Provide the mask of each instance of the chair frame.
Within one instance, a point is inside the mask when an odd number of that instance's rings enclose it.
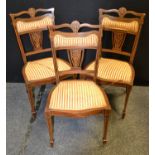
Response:
[[[77,46],[73,47],[68,46],[61,48],[54,48],[56,47],[52,46],[53,59],[55,68],[56,75],[56,80],[57,84],[58,84],[60,80],[59,76],[65,75],[68,74],[78,74],[89,75],[94,73],[94,81],[96,81],[97,70],[98,64],[99,55],[100,47],[100,33],[97,31],[92,31],[80,33],[78,32],[79,31],[75,32],[70,35],[70,33],[65,32],[65,37],[70,36],[80,36],[82,37],[91,34],[97,34],[99,40],[98,41],[98,46],[96,47],[81,47]],[[97,53],[96,54],[96,63],[95,70],[93,71],[86,71],[81,69],[81,67],[77,67],[73,66],[70,71],[58,71],[58,69],[56,59],[56,51],[61,49],[66,50],[67,50],[67,52],[71,50],[79,50],[83,52],[84,52],[84,49],[96,49]],[[105,108],[101,108],[90,110],[73,111],[69,111],[61,110],[63,111],[52,110],[48,108],[50,103],[50,99],[52,94],[52,90],[50,93],[48,97],[47,102],[45,109],[45,116],[47,123],[50,139],[50,145],[53,146],[54,142],[53,136],[54,130],[54,116],[64,116],[76,118],[80,118],[101,113],[104,115],[104,124],[103,139],[103,143],[106,143],[107,141],[107,130],[109,117],[111,109],[107,96],[104,94],[102,89],[98,86],[102,91],[107,103],[107,105]],[[53,27],[49,27],[51,43],[51,45],[54,45],[53,39],[55,35],[60,33],[57,31],[53,31],[55,30],[67,27],[70,28],[72,24],[70,24],[64,23],[66,24],[56,25]],[[99,29],[99,25],[95,25],[87,24],[88,23],[81,24],[77,21],[73,21],[75,27],[78,27],[78,30],[83,27],[86,27],[94,29]]]
[[[16,35],[17,40],[20,50],[24,64],[28,63],[27,62],[27,57],[34,55],[51,51],[51,48],[47,48],[43,49],[42,46],[42,42],[41,43],[40,40],[42,41],[43,38],[43,31],[48,30],[48,27],[44,28],[38,28],[31,31],[18,32],[16,23],[19,21],[24,21],[24,22],[28,21],[30,22],[44,18],[46,16],[50,17],[53,21],[53,25],[55,24],[54,21],[55,17],[54,16],[54,8],[45,9],[39,8],[40,9],[31,8],[27,9],[29,10],[19,12],[17,13],[11,13],[10,15],[12,22],[13,27]],[[55,77],[47,78],[42,80],[28,81],[28,79],[27,79],[24,71],[25,69],[25,67],[23,67],[22,72],[25,83],[26,89],[28,94],[29,102],[31,107],[32,119],[31,121],[34,121],[36,117],[35,99],[33,90],[34,90],[35,87],[40,86],[42,87],[39,89],[43,91],[39,93],[39,101],[41,97],[45,88],[46,83],[47,84],[54,83],[55,81]],[[21,39],[20,36],[24,34],[29,34],[30,40],[31,42],[33,47],[33,51],[29,51],[27,54],[25,50]],[[45,15],[37,16],[35,15],[39,12],[45,13],[43,14]],[[19,17],[23,15],[29,15],[29,17],[27,18],[21,18]],[[39,39],[39,40],[36,40],[36,35]],[[37,48],[38,47],[40,48]]]
[[[120,44],[120,48],[114,48],[110,49],[104,48],[101,47],[101,52],[118,54],[121,55],[129,57],[129,65],[133,66],[133,63],[135,56],[137,48],[140,35],[142,26],[144,21],[145,13],[140,13],[133,11],[128,10],[124,7],[122,7],[118,9],[112,9],[108,10],[104,9],[99,9],[99,20],[101,31],[101,39],[103,36],[104,31],[111,31],[113,34],[113,47],[118,45],[119,44]],[[117,19],[120,21],[125,21],[129,22],[133,20],[134,20],[138,21],[139,25],[139,29],[137,33],[132,33],[129,31],[112,29],[108,28],[103,28],[102,25],[102,20],[104,16],[108,16],[110,20],[111,19]],[[122,118],[124,119],[126,114],[127,105],[130,93],[132,89],[133,83],[129,84],[127,84],[121,81],[115,82],[116,81],[104,80],[104,82],[101,78],[97,77],[99,83],[101,84],[105,84],[124,87],[126,88],[126,93],[124,106],[122,114]],[[122,51],[122,49],[121,49],[125,40],[126,35],[127,33],[135,35],[135,37],[131,53],[127,53],[126,51]],[[134,18],[126,18],[125,15],[126,15],[129,14],[135,16]],[[117,17],[108,15],[109,13],[115,13],[118,15]],[[134,80],[135,72],[132,66],[132,71],[133,77],[132,77]],[[117,41],[118,39],[119,41],[119,42]]]

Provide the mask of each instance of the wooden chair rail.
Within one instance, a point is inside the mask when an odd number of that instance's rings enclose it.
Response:
[[[102,48],[102,52],[113,53],[114,53],[126,56],[130,57],[131,55],[131,54],[125,51],[121,51],[120,49],[120,51],[112,49],[110,49]]]
[[[40,8],[38,9],[30,8],[27,10],[16,13],[10,13],[10,16],[13,18],[15,18],[24,14],[33,15],[34,15],[39,12],[52,12],[50,13],[54,14],[54,8],[44,9]]]
[[[69,75],[80,74],[89,76],[93,76],[94,75],[94,71],[88,71],[82,70],[79,68],[75,68],[70,70],[64,71],[58,71],[59,76]]]
[[[86,47],[73,46],[69,47],[65,46],[66,47],[58,47],[54,48],[58,51],[61,50],[78,50],[91,49],[97,49],[96,46],[88,47],[84,46]]]
[[[108,9],[110,10],[100,8],[99,11],[100,15],[102,15],[104,13],[117,13],[120,17],[124,17],[127,13],[128,14],[134,15],[141,18],[142,20],[144,18],[146,14],[145,13],[141,13],[130,10],[128,10],[124,7],[122,7],[118,9]]]
[[[25,54],[27,56],[29,56],[41,53],[50,52],[51,50],[51,48],[46,48],[48,49],[42,49],[35,51],[30,51]]]
[[[118,28],[112,29],[114,28],[111,28],[103,27],[103,31],[114,31],[112,32],[116,31],[114,32],[126,33],[133,35],[136,35],[137,33],[129,31],[127,31],[125,32],[125,31]]]
[[[53,29],[58,30],[56,29],[68,28],[73,29],[74,25],[75,27],[74,22],[78,22],[76,21],[74,21],[73,24],[63,23],[65,24],[55,25],[54,24]],[[82,28],[86,27],[89,28],[99,29],[99,25],[93,25],[86,23],[82,23],[84,24],[77,25],[78,31],[81,27]]]
[[[52,34],[51,37],[54,37],[54,35],[59,34],[63,36],[64,35],[66,35],[66,37],[83,37],[84,36],[85,37],[91,34],[94,34],[99,35],[99,31],[91,30],[93,31],[81,32],[76,33],[74,32],[68,32],[54,31],[51,33],[49,34]],[[49,26],[48,25],[49,29],[51,29],[55,26]]]

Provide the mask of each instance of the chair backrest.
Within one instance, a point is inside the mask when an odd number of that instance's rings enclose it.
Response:
[[[53,27],[49,27],[49,32],[51,43],[53,56],[54,66],[56,74],[56,78],[57,84],[60,80],[59,77],[61,76],[71,74],[69,75],[76,74],[81,74],[90,75],[94,77],[94,80],[96,80],[97,71],[98,63],[99,52],[100,46],[100,40],[99,25],[93,25],[85,23],[81,24],[77,21],[73,21],[71,24],[65,23],[66,24],[56,25]],[[77,49],[84,53],[86,49],[90,49],[88,51],[90,52],[95,51],[96,53],[96,58],[94,70],[89,71],[83,70],[81,66],[72,66],[70,70],[66,71],[59,71],[57,62],[56,57],[56,55],[57,51],[61,50],[65,50],[68,52],[71,50],[76,53]],[[74,25],[76,29],[87,28],[92,29],[84,32],[81,32],[77,31],[75,32],[63,32],[59,30],[63,28],[68,28],[72,29],[73,28],[72,26]],[[75,53],[75,58],[76,56],[76,54]],[[83,57],[82,60],[83,62]]]
[[[103,44],[102,51],[104,52],[108,52],[123,55],[129,57],[129,61],[132,65],[136,52],[138,43],[141,30],[143,22],[144,22],[145,13],[140,13],[133,11],[127,10],[126,8],[122,7],[117,10],[118,9],[113,9],[107,10],[103,9],[99,9],[99,20],[101,28],[101,34],[104,35],[104,31],[108,31],[112,32],[112,49],[106,48],[105,49]],[[128,33],[128,35],[132,35],[134,36],[134,40],[132,46],[131,44],[132,47],[130,52],[125,51],[124,52],[122,48],[125,42],[125,40]]]
[[[24,63],[28,62],[27,61],[27,57],[32,55],[51,51],[51,48],[43,48],[43,31],[48,30],[48,26],[50,25],[54,25],[54,8],[44,9],[39,9],[29,8],[28,10],[19,12],[17,13],[11,13],[10,15],[16,36],[17,40],[21,53]],[[27,34],[28,34],[30,41],[32,45],[33,49],[32,51],[26,51],[24,47],[24,43],[21,37]]]

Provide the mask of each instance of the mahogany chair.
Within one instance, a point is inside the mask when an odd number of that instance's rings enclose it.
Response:
[[[31,8],[26,11],[22,11],[18,13],[10,14],[12,21],[17,40],[21,53],[24,64],[22,71],[28,95],[31,108],[32,116],[33,121],[36,117],[36,112],[35,99],[33,91],[36,86],[40,86],[55,82],[55,75],[52,57],[50,56],[50,57],[34,60],[29,62],[28,57],[38,54],[44,53],[49,51],[51,56],[51,48],[52,47],[47,48],[43,47],[43,39],[47,39],[44,34],[45,31],[49,32],[48,31],[48,26],[54,25],[54,8],[44,9],[37,9]],[[60,59],[58,59],[59,69],[62,70],[66,70],[70,69],[70,68],[69,64],[64,61]],[[24,44],[26,40],[23,40],[26,38],[22,38],[26,35],[28,35],[30,42],[32,46],[32,51],[26,51],[25,44]]]
[[[110,31],[111,32],[112,48],[109,48],[104,46],[105,44],[101,47],[101,51],[105,54],[106,53],[116,54],[124,56],[129,58],[128,62],[116,59],[110,58],[100,58],[99,63],[98,73],[97,77],[98,81],[102,84],[111,84],[117,86],[121,86],[126,88],[126,94],[124,107],[122,115],[122,119],[123,118],[125,117],[128,100],[133,84],[135,73],[133,65],[133,63],[136,52],[139,39],[142,26],[144,21],[145,13],[140,13],[133,11],[126,10],[126,8],[122,7],[117,10],[118,9],[113,9],[107,10],[103,9],[99,9],[99,18],[100,26],[101,38],[104,39],[104,36],[106,31]],[[126,38],[128,34],[134,36],[133,43],[134,44],[129,44],[131,46],[131,50],[130,52],[126,50],[123,49],[124,45],[129,43],[126,42]],[[94,68],[94,63],[90,63],[86,68],[86,70],[90,70]]]
[[[85,24],[81,24],[77,21],[75,21],[71,24],[63,24],[54,26],[54,31],[52,27],[49,27],[50,38],[52,47],[53,59],[54,66],[56,75],[56,80],[57,84],[54,90],[50,91],[45,109],[45,116],[49,132],[51,146],[53,146],[54,141],[53,137],[54,123],[54,116],[60,116],[73,117],[78,118],[96,114],[101,113],[104,115],[104,131],[103,142],[105,143],[107,140],[107,129],[109,116],[111,109],[106,93],[95,83],[96,79],[98,62],[100,43],[100,33],[95,29],[99,29],[99,25],[92,25],[84,23]],[[57,52],[60,50],[74,51],[79,50],[84,53],[86,49],[90,52],[96,52],[95,66],[94,70],[88,71],[82,69],[82,67],[77,67],[73,66],[69,71],[61,71],[58,69]],[[72,79],[60,81],[60,76],[65,75],[72,75],[74,74],[93,75],[93,80]],[[91,31],[83,32],[63,32],[58,29],[62,28],[67,27],[72,29],[73,24],[78,30],[81,28],[86,27],[91,29]]]

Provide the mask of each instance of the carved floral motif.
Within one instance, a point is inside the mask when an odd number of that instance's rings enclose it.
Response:
[[[119,15],[120,17],[124,17],[127,11],[125,7],[121,7],[120,9],[119,7]]]
[[[43,33],[40,31],[38,32],[34,32],[29,34],[31,42],[35,51],[36,50],[42,49]]]
[[[117,32],[113,32],[112,35],[112,39],[113,49],[117,50],[121,50],[124,43],[126,37],[126,33]]]
[[[42,49],[43,34],[42,31],[37,31],[39,32],[33,32],[29,34],[32,45],[34,50],[37,50]],[[36,11],[34,8],[31,8],[28,10],[30,17],[34,18],[32,17],[35,17]]]
[[[70,50],[69,53],[70,60],[74,68],[75,67],[80,67],[83,60],[83,55],[84,53],[80,50]],[[77,21],[73,21],[71,24],[72,31],[75,33],[77,33],[79,31],[80,27],[80,23]]]

